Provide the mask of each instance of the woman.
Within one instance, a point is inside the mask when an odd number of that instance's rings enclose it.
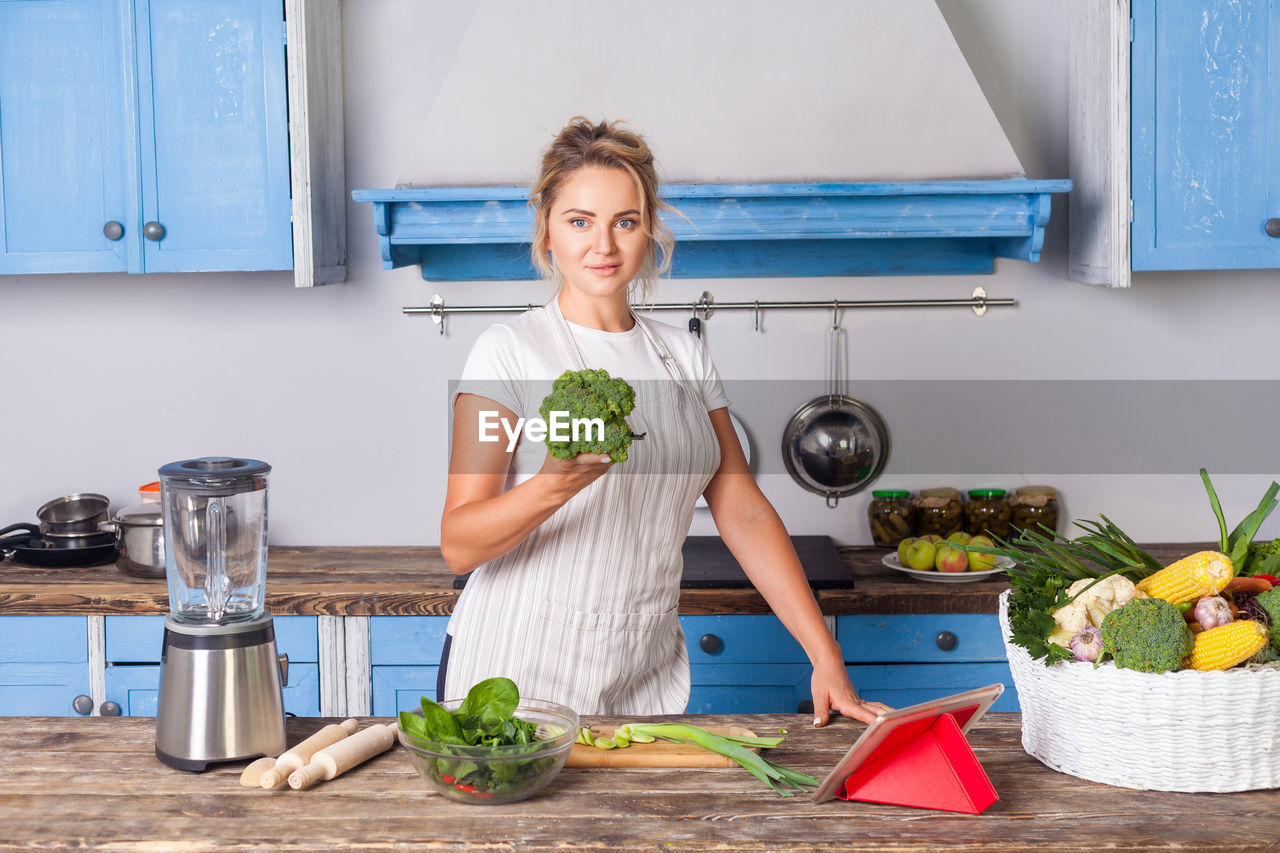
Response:
[[[462,697],[471,685],[489,676],[507,675],[528,695],[563,702],[581,713],[682,714],[689,700],[689,663],[677,616],[682,546],[699,495],[704,495],[725,544],[811,659],[815,725],[825,725],[831,708],[868,723],[887,707],[858,699],[780,519],[754,482],[728,414],[728,402],[713,363],[697,336],[633,314],[628,296],[635,286],[645,295],[668,263],[673,240],[661,222],[653,155],[640,137],[615,123],[594,124],[579,116],[564,128],[547,151],[530,201],[537,214],[532,260],[559,289],[549,304],[486,330],[476,341],[454,398],[452,454],[441,532],[441,553],[454,573],[473,573],[452,617],[441,667],[440,698]],[[635,386],[638,400],[628,422],[645,438],[632,443],[625,463],[591,453],[560,461],[547,453],[545,443],[524,437],[507,450],[520,418],[535,417],[552,381],[567,369],[602,368]]]

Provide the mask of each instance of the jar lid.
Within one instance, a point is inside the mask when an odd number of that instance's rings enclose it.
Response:
[[[910,490],[873,490],[872,495],[877,498],[906,498],[910,496]]]
[[[935,498],[950,499],[959,497],[959,491],[951,487],[939,487],[920,490],[919,495],[922,498]]]
[[[1056,497],[1057,492],[1055,488],[1050,486],[1025,486],[1017,489],[1015,494],[1022,495],[1034,495],[1045,496],[1051,498]]]
[[[125,525],[144,527],[149,526],[163,526],[163,511],[160,504],[148,503],[125,508],[117,512],[115,521]]]
[[[1006,489],[990,488],[988,489],[974,489],[967,491],[970,498],[987,498],[1002,497],[1006,495]]]

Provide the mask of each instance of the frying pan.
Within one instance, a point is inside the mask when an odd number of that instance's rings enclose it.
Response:
[[[26,566],[59,568],[96,566],[115,562],[118,554],[116,535],[110,532],[81,536],[73,540],[57,537],[48,537],[41,535],[37,526],[29,524],[16,524],[0,529],[0,558],[9,559]],[[23,531],[17,534],[9,535],[15,531]]]

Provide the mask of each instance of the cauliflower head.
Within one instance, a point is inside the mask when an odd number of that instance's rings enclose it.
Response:
[[[1050,641],[1066,646],[1071,637],[1087,626],[1101,627],[1106,616],[1135,598],[1146,598],[1146,594],[1136,588],[1133,582],[1120,575],[1112,575],[1095,583],[1095,578],[1085,578],[1075,581],[1067,590],[1067,598],[1080,594],[1075,600],[1052,613],[1057,628],[1050,636]]]

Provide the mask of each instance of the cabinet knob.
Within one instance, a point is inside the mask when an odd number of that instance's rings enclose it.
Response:
[[[814,712],[814,705],[812,699],[808,700],[803,700],[797,705],[797,714],[812,715]]]
[[[87,715],[91,713],[93,708],[91,697],[82,694],[75,697],[72,704],[73,710],[80,715]]]
[[[952,650],[957,646],[958,642],[956,635],[949,631],[942,631],[937,636],[935,641],[938,648],[943,651],[948,651]]]
[[[723,647],[723,642],[717,635],[711,634],[704,634],[700,639],[699,646],[702,651],[708,654],[717,654]]]
[[[100,716],[121,716],[122,710],[120,705],[114,701],[108,700],[103,703],[99,709]]]
[[[1267,235],[1274,238],[1280,238],[1280,218],[1271,218],[1265,223],[1264,228]]]
[[[113,220],[107,222],[103,228],[104,235],[108,240],[115,241],[119,240],[123,236],[124,230],[123,225],[117,221]]]
[[[156,221],[149,221],[143,227],[143,236],[147,239],[153,241],[160,241],[165,235],[165,227]]]

